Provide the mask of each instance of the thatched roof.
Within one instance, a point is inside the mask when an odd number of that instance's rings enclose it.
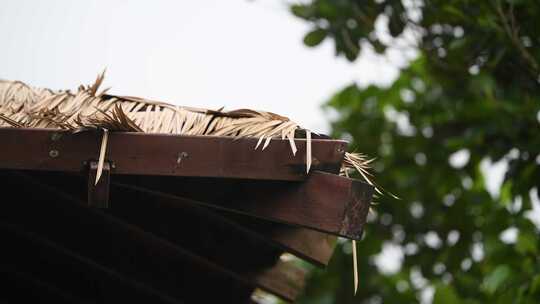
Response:
[[[90,206],[90,194],[98,193],[97,188],[104,189],[103,182],[98,186],[103,168],[109,132],[119,131],[129,133],[117,133],[112,136],[137,136],[128,132],[160,133],[156,135],[141,135],[145,137],[167,137],[165,141],[160,142],[165,151],[170,152],[169,136],[158,135],[163,134],[187,135],[180,138],[185,139],[194,136],[200,141],[201,136],[210,136],[203,139],[210,140],[215,137],[220,140],[233,140],[223,137],[246,138],[256,138],[244,141],[252,142],[255,149],[265,150],[271,143],[273,138],[282,140],[274,145],[282,145],[279,155],[283,155],[289,149],[294,156],[299,149],[305,152],[305,164],[307,172],[310,173],[312,158],[312,143],[324,137],[301,127],[287,117],[269,112],[244,109],[231,111],[204,109],[179,106],[137,97],[111,95],[105,90],[99,91],[104,75],[100,74],[93,85],[79,87],[75,92],[67,91],[53,91],[48,89],[34,88],[19,81],[0,81],[0,127],[7,136],[9,132],[26,137],[27,142],[37,142],[41,140],[29,140],[29,132],[40,133],[54,132],[50,130],[26,130],[28,129],[55,129],[70,130],[74,132],[91,129],[103,131],[97,169],[97,174],[90,168],[93,183],[88,185],[88,202]],[[303,172],[304,160],[299,161],[303,181],[300,183],[282,184],[266,181],[243,181],[244,186],[229,183],[224,179],[211,181],[207,186],[202,178],[186,188],[214,189],[222,200],[222,193],[235,193],[234,199],[239,205],[226,207],[234,211],[246,212],[256,218],[268,218],[281,224],[285,223],[351,238],[353,243],[355,290],[358,283],[356,266],[356,246],[353,241],[359,238],[371,198],[372,184],[368,170],[370,160],[360,153],[343,153],[344,149],[338,150],[332,147],[332,151],[340,151],[339,157],[335,162],[331,174],[318,172],[315,163],[312,175]],[[162,221],[168,213],[177,212],[169,225],[174,226],[179,218],[185,216],[185,222],[207,221],[211,226],[218,220],[232,227],[238,226],[229,221],[227,216],[214,215],[205,211],[196,219],[183,213],[191,211],[191,204],[212,205],[220,204],[202,191],[203,196],[191,196],[191,192],[173,194],[176,187],[173,180],[160,179],[156,184],[163,194],[152,190],[152,174],[145,172],[148,176],[144,177],[145,184],[140,187],[133,187],[134,180],[124,177],[115,177],[116,180],[126,179],[131,186],[120,191],[116,189],[117,197],[136,199],[131,192],[135,190],[163,203],[159,210],[153,210],[151,205],[146,207],[159,215]],[[58,183],[53,187],[56,191],[42,185],[45,181],[52,183],[55,179],[55,175],[43,175],[41,181],[35,182],[36,187],[42,187],[44,192],[50,192],[50,198],[57,196],[68,201],[78,201],[72,197],[67,200],[65,193],[77,188],[77,184],[62,190],[63,185],[69,184],[76,177],[69,174],[56,176]],[[31,162],[35,155],[25,157],[26,166],[21,165],[23,156],[17,153],[8,153],[2,169],[11,169],[44,170],[46,161]],[[313,238],[318,244],[326,242],[326,236],[318,232],[310,233],[300,229],[292,230],[282,225],[288,233],[286,238],[276,243],[284,243]],[[286,216],[303,209],[308,200],[310,210],[318,204],[336,212],[326,213],[326,210],[306,216],[290,218]],[[257,208],[272,205],[283,212],[276,215],[265,209],[242,209],[242,206],[250,206],[251,197],[264,196],[258,199],[263,203],[267,200],[269,204],[256,204]],[[368,191],[349,178],[335,176],[339,173],[348,177],[351,170],[357,171],[370,186]],[[251,241],[260,237],[246,231],[245,227],[234,231],[236,236],[244,236],[246,240]],[[239,226],[244,225],[274,242],[275,235],[268,235],[268,231],[258,231],[259,227],[251,227],[248,221]],[[23,178],[18,182],[14,182],[11,191],[34,180],[22,173]],[[180,213],[175,210],[179,201],[183,202],[187,199],[190,206]],[[75,157],[66,142],[63,151],[71,151],[71,155],[80,167],[80,158],[86,160],[94,157]],[[81,217],[86,216],[94,224],[103,215],[89,215],[81,210]],[[254,282],[272,291],[277,292],[270,282]],[[41,194],[34,193],[36,206],[43,206]],[[0,226],[0,231],[8,229],[8,235],[13,236],[12,227],[4,227]],[[57,214],[62,214],[71,207],[67,203]],[[164,202],[170,203],[173,196],[175,208],[168,208]],[[51,149],[49,156],[54,159],[59,152]],[[147,227],[146,220],[137,224],[152,230],[156,227]],[[271,166],[277,166],[277,159],[271,158]],[[122,200],[116,202],[115,208],[122,208]],[[125,229],[115,224],[111,224],[111,229]],[[107,192],[103,192],[108,196],[108,173],[106,173]],[[288,272],[281,269],[275,273],[279,275]],[[183,179],[184,185],[189,185],[190,179]],[[218,235],[223,228],[219,227],[214,229]],[[11,137],[13,142],[18,142],[20,137]],[[284,196],[275,196],[275,192],[283,192]],[[195,161],[197,167],[206,161]],[[335,196],[324,196],[324,193],[335,193]],[[213,165],[210,170],[212,174],[217,170]],[[274,273],[270,272],[263,275],[274,277]],[[127,152],[121,149],[121,155],[125,157]],[[114,187],[124,188],[121,182]],[[226,279],[229,274],[220,270]],[[118,141],[111,140],[111,143],[118,145]],[[131,210],[123,210],[127,214],[131,214]],[[257,244],[257,250],[265,246]],[[307,252],[314,252],[314,250],[301,249]],[[90,147],[84,146],[82,150],[86,151]],[[146,158],[145,165],[152,162]],[[321,152],[315,149],[314,156]],[[327,223],[336,223],[335,228]],[[315,143],[313,148],[321,148]],[[288,289],[282,286],[276,289]],[[246,171],[252,172],[257,170],[250,169]],[[79,138],[80,135],[69,135]],[[306,140],[297,141],[300,137]],[[294,291],[289,298],[293,299]],[[10,128],[26,128],[16,130]],[[120,149],[112,149],[114,153]],[[79,193],[74,190],[75,197]],[[42,212],[50,212],[47,208]],[[204,269],[211,267],[202,265]],[[269,258],[275,258],[273,253]],[[117,153],[116,160],[120,161]],[[67,216],[66,221],[72,220]],[[316,198],[320,196],[320,203]],[[146,241],[147,237],[140,237]],[[207,254],[207,250],[200,253]],[[243,169],[247,167],[242,163]]]
[[[271,112],[243,109],[228,111],[178,106],[163,102],[128,96],[119,96],[107,94],[108,89],[98,91],[104,79],[103,73],[96,78],[95,84],[87,86],[81,85],[76,92],[34,88],[22,82],[0,80],[0,127],[46,128],[79,130],[84,129],[106,129],[110,131],[122,131],[187,135],[249,137],[254,137],[259,139],[255,148],[265,149],[270,143],[272,138],[289,139],[292,153],[296,154],[297,150],[294,140],[300,130],[307,140],[306,165],[308,173],[311,165],[311,132],[288,118]],[[346,153],[343,164],[343,175],[349,168],[358,171],[367,183],[372,184],[368,171],[370,160],[360,153]]]
[[[299,129],[298,125],[287,118],[273,113],[245,109],[230,111],[203,109],[186,107],[135,97],[106,95],[107,90],[97,92],[104,76],[100,76],[93,86],[80,86],[76,92],[64,91],[54,92],[50,90],[33,88],[19,81],[0,81],[0,113],[4,121],[1,125],[8,125],[41,128],[57,128],[70,129],[99,127],[114,130],[156,133],[167,133],[183,135],[202,135],[255,137],[266,139],[265,146],[269,142],[268,138],[275,137],[294,139],[295,130]]]

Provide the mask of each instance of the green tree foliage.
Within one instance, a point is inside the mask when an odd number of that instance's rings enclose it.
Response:
[[[351,148],[377,158],[374,167],[377,183],[401,197],[399,201],[386,196],[377,198],[363,240],[358,244],[360,280],[359,293],[354,298],[349,243],[343,243],[326,271],[314,271],[301,303],[415,303],[426,286],[433,288],[433,303],[540,303],[540,238],[538,229],[531,220],[531,195],[535,195],[540,179],[540,2],[520,0],[453,1],[435,0],[415,1],[383,0],[377,1],[327,0],[314,1],[291,6],[292,13],[314,26],[304,39],[306,45],[314,47],[326,39],[334,42],[337,55],[353,61],[368,47],[383,55],[408,31],[418,52],[417,58],[404,68],[396,81],[386,89],[372,86],[366,88],[351,84],[336,94],[325,107],[339,114],[332,125],[334,135],[353,140]],[[404,253],[400,271],[383,274],[373,261],[385,245],[397,245]],[[490,178],[482,168],[497,162],[508,166],[498,193],[488,193],[485,182]],[[517,238],[502,241],[502,231],[517,232]]]

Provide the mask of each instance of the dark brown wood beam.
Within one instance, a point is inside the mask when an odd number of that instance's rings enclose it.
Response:
[[[351,239],[359,240],[366,220],[373,192],[373,187],[360,181],[323,172],[316,171],[311,173],[304,182],[265,181],[228,179],[194,178],[167,178],[126,176],[115,178],[113,184],[125,187],[130,187],[143,193],[149,193],[160,196],[164,199],[177,200],[188,199],[205,206],[231,212],[239,213],[254,217],[295,226],[311,229]]]
[[[0,252],[0,281],[5,288],[0,294],[0,299],[10,300],[16,303],[40,303],[47,299],[54,303],[98,303],[140,302],[153,303],[180,304],[181,303],[145,285],[131,279],[111,269],[98,264],[78,254],[61,247],[14,224],[0,223],[0,238],[5,245]],[[6,287],[15,284],[9,288]]]
[[[276,265],[276,261],[282,252],[281,247],[270,242],[260,235],[208,209],[193,203],[178,201],[172,204],[157,197],[130,189],[112,186],[110,193],[111,205],[107,212],[119,219],[153,234],[181,248],[185,248],[191,253],[233,272],[253,282],[254,286],[268,291],[288,301],[293,301],[300,292],[303,285],[298,281],[304,278],[291,276],[294,268],[281,262]],[[67,188],[72,188],[69,179],[74,178],[59,175],[55,177],[49,174],[48,179],[40,179],[40,182],[54,187],[57,191],[66,193],[59,187],[63,184]],[[280,278],[284,279],[283,287],[277,288],[275,281]],[[302,271],[297,269],[296,274]]]
[[[319,266],[323,267],[327,266],[333,254],[336,242],[336,236],[327,234],[312,230],[302,228],[290,227],[279,225],[271,234],[272,239],[279,244],[284,244],[285,248],[291,248],[287,251],[293,254],[300,258]]]
[[[132,133],[114,132],[109,135],[106,157],[113,167],[112,174],[215,177],[278,180],[304,180],[306,175],[306,139],[294,140],[299,151],[293,156],[288,140],[274,139],[264,151],[254,149],[258,140],[253,138],[242,138],[202,136],[183,136],[164,134]],[[0,168],[8,169],[80,172],[87,161],[97,160],[101,142],[101,134],[94,132],[85,132],[74,134],[68,131],[45,129],[0,128],[0,140],[3,150],[0,156]],[[346,142],[341,140],[312,139],[312,170],[320,170],[337,174],[346,149]]]
[[[0,267],[0,283],[2,287],[2,294],[0,294],[0,303],[4,303],[4,301],[11,301],[11,303],[56,303],[60,304],[89,303],[94,303],[96,302],[85,301],[78,299],[69,293],[53,285],[36,278],[31,275],[11,269],[4,269]]]
[[[305,283],[306,270],[297,266],[292,262],[286,262],[280,260],[275,266],[266,270],[261,274],[257,275],[255,279],[259,285],[266,286],[265,290],[273,294],[279,293],[284,295],[288,298],[293,300],[297,298],[304,289]]]
[[[208,267],[213,271],[221,272],[225,271],[227,275],[233,274],[232,279],[238,280],[242,283],[265,290],[287,301],[294,301],[295,297],[301,292],[301,283],[289,284],[291,273],[291,267],[286,267],[281,263],[274,265],[281,252],[279,247],[270,245],[260,236],[204,208],[192,204],[183,206],[178,204],[172,206],[153,197],[133,191],[112,187],[111,192],[111,208],[106,211],[126,223],[135,226],[164,240],[160,246],[170,244],[186,253],[179,253],[191,263],[207,265],[220,265],[216,267]],[[47,196],[55,199],[70,196],[58,188],[49,189]],[[34,183],[38,182],[38,186],[45,186],[45,182],[50,182],[55,178],[50,178],[46,181],[37,180],[24,173],[27,182]],[[282,278],[289,278],[282,283],[290,287],[276,287],[276,279],[283,270]],[[178,263],[175,258],[167,255],[159,259],[164,263]],[[75,200],[71,203],[84,204]],[[108,225],[111,230],[116,227]],[[74,231],[78,231],[78,227],[74,227]],[[71,186],[67,182],[65,186]],[[223,243],[224,239],[229,242]]]
[[[184,244],[182,246],[193,246],[202,235],[206,236],[213,231],[215,235],[210,238],[218,241],[229,238],[233,240],[233,244],[228,244],[218,252],[211,248],[198,248],[197,253],[204,256],[213,253],[218,254],[214,258],[223,258],[227,256],[227,250],[235,250],[241,248],[241,252],[230,252],[234,256],[244,253],[250,254],[250,244],[252,250],[263,250],[269,253],[276,253],[276,249],[282,249],[319,266],[326,266],[333,252],[332,237],[326,234],[311,230],[253,219],[244,215],[231,214],[210,208],[206,208],[199,203],[188,199],[173,197],[150,191],[141,192],[140,189],[131,186],[114,184],[113,189],[113,206],[110,211],[118,217],[157,234]],[[196,237],[189,245],[184,243]],[[200,235],[194,232],[200,227]],[[149,223],[154,219],[155,223]]]
[[[111,190],[116,206],[111,206],[111,212],[137,225],[155,219],[157,227],[172,225],[176,234],[180,236],[193,230],[193,225],[208,231],[205,227],[219,226],[218,231],[225,231],[229,234],[244,235],[244,239],[261,239],[268,246],[274,245],[281,249],[318,266],[326,266],[333,253],[335,242],[335,236],[313,230],[264,220],[242,214],[225,211],[214,208],[209,208],[199,202],[173,196],[150,190],[142,192],[138,188],[131,185],[113,184]],[[85,199],[86,183],[84,178],[80,175],[49,172],[24,171],[28,174],[44,183],[77,197],[81,200]],[[160,223],[166,219],[170,219],[167,225]],[[93,182],[94,178],[90,176],[88,183]],[[190,235],[179,237],[185,240]],[[134,222],[139,214],[142,218]],[[132,221],[125,216],[133,216]]]
[[[24,231],[17,226],[0,223],[0,236],[5,243],[10,244],[0,254],[0,281],[4,287],[11,286],[0,293],[0,299],[9,299],[22,303],[26,303],[30,300],[40,302],[46,299],[55,303],[115,303],[119,301],[132,301],[139,302],[143,300],[154,303],[177,303],[177,302],[144,285],[133,281],[110,269],[97,264],[34,234]],[[276,264],[253,276],[259,286],[266,286],[265,290],[275,294],[280,294],[289,299],[295,299],[304,288],[306,271],[290,262],[285,262],[280,260]],[[38,251],[40,256],[34,255]]]
[[[320,267],[325,267],[328,263],[333,254],[336,238],[335,236],[310,229],[302,228],[284,224],[254,218],[243,214],[239,214],[211,208],[207,208],[230,220],[243,227],[260,234],[287,252]]]
[[[253,288],[255,282],[213,263],[150,233],[104,213],[101,209],[87,207],[84,202],[74,203],[73,199],[24,175],[16,174],[9,174],[2,177],[3,194],[7,197],[16,197],[24,193],[24,197],[20,197],[16,203],[2,205],[0,209],[0,221],[20,226],[93,261],[151,287],[172,298],[187,302],[210,302],[219,301],[225,294],[233,302],[246,302]],[[201,288],[205,289],[212,285],[212,292],[200,293]]]
[[[104,162],[99,180],[96,181],[98,173],[98,168],[99,166],[97,161],[90,161],[88,171],[88,193],[87,202],[89,206],[99,208],[109,208],[110,177],[111,170],[109,162]]]

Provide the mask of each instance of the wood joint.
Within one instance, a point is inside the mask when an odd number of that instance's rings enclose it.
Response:
[[[108,161],[104,162],[101,176],[96,184],[96,178],[98,166],[98,161],[89,161],[88,182],[88,206],[92,207],[101,208],[108,208],[109,206],[110,175],[111,169],[111,165]]]

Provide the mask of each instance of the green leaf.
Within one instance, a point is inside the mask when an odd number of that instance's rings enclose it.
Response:
[[[308,19],[313,15],[313,11],[314,11],[311,6],[305,5],[292,5],[291,8],[291,12],[296,16],[300,18]]]
[[[505,1],[513,5],[521,5],[527,3],[526,0],[507,0]]]
[[[322,29],[317,29],[308,33],[304,38],[304,44],[310,47],[312,47],[316,46],[322,42],[326,37],[327,33],[327,31]]]
[[[461,10],[457,9],[455,6],[451,5],[445,5],[443,8],[444,11],[449,14],[462,19],[465,19],[466,17]]]
[[[530,286],[530,292],[533,296],[535,293],[539,293],[540,295],[540,274],[538,275],[536,275],[533,279]]]
[[[512,199],[512,182],[510,181],[506,181],[502,186],[500,192],[500,199],[499,199],[503,206],[507,206],[511,203]]]
[[[433,304],[454,304],[463,302],[461,300],[452,286],[446,285],[441,283],[436,286],[435,292],[433,300]]]
[[[504,304],[513,303],[516,297],[516,290],[508,290],[504,293],[496,297],[496,304]]]
[[[457,50],[464,47],[467,43],[469,41],[465,38],[460,38],[462,39],[458,39],[452,40],[449,44],[448,49],[452,51]]]
[[[521,253],[524,254],[530,253],[534,255],[538,252],[538,237],[533,234],[529,232],[525,231],[526,232],[520,232],[518,236],[518,239],[516,245],[516,250]]]
[[[510,278],[511,274],[511,268],[507,265],[501,265],[497,267],[491,273],[486,276],[482,285],[483,290],[485,290],[489,294],[493,294]]]

